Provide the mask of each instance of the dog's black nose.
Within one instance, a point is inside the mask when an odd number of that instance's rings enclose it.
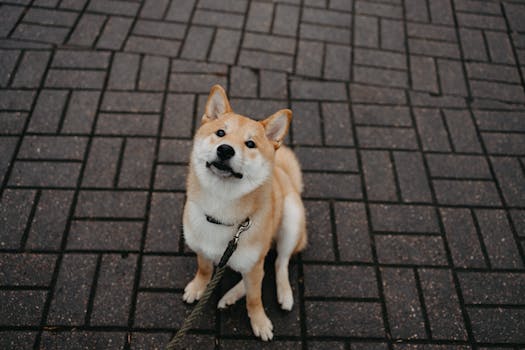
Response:
[[[221,144],[217,149],[217,154],[220,160],[224,161],[229,159],[233,157],[235,153],[234,149],[230,146],[225,144]]]

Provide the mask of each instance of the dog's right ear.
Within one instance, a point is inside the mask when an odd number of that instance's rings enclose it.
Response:
[[[225,113],[231,112],[232,110],[227,97],[226,93],[223,88],[219,85],[214,85],[211,89],[210,93],[207,100],[205,109],[205,113],[202,118],[202,124],[216,119],[220,116]]]

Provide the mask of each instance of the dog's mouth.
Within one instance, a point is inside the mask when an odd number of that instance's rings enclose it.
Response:
[[[230,177],[232,176],[236,178],[240,179],[244,176],[240,173],[235,172],[230,166],[222,162],[218,161],[217,161],[210,162],[206,162],[206,167],[210,169],[215,175],[222,177]]]

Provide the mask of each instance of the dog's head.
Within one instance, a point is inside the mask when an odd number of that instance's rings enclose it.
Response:
[[[256,121],[233,112],[225,92],[218,84],[212,87],[206,104],[205,113],[202,119],[202,123],[195,136],[191,160],[193,169],[201,185],[227,197],[234,198],[244,195],[256,189],[269,179],[272,173],[275,152],[280,146],[287,132],[293,113],[287,109],[280,110],[263,121]]]

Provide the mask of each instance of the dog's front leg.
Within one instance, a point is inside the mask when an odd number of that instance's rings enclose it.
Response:
[[[188,283],[184,290],[183,300],[189,303],[199,300],[203,293],[207,285],[211,278],[213,270],[213,263],[200,254],[197,254],[198,269],[196,274],[192,281]]]
[[[248,315],[250,319],[252,329],[255,335],[259,337],[264,341],[272,340],[273,336],[273,326],[270,320],[265,313],[261,298],[262,286],[262,282],[264,274],[264,259],[260,259],[252,269],[252,270],[245,274],[243,274],[243,279],[245,284],[246,294],[246,303]]]

